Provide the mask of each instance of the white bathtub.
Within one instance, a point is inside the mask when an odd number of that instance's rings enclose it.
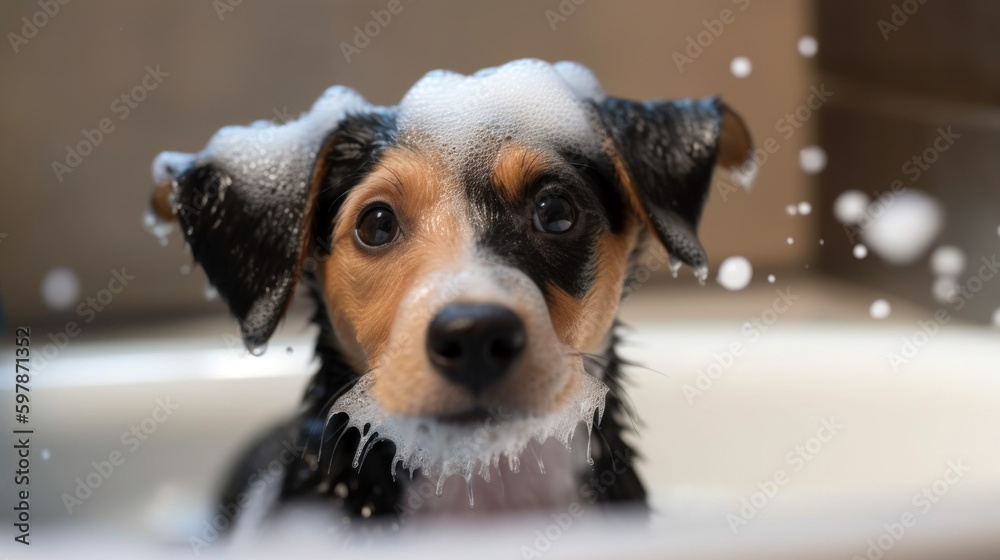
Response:
[[[924,311],[901,308],[889,323],[836,315],[835,308],[801,305],[756,338],[742,329],[743,321],[768,308],[771,286],[746,295],[724,312],[700,312],[663,302],[663,320],[641,300],[630,301],[624,314],[633,318],[623,353],[650,369],[631,368],[629,394],[642,423],[634,440],[645,458],[640,467],[657,513],[649,527],[624,517],[620,525],[585,518],[560,533],[543,555],[552,558],[866,558],[872,541],[887,546],[886,558],[1000,558],[1000,337],[996,330],[946,324],[897,372],[887,356],[915,334]],[[211,510],[226,466],[237,448],[297,405],[310,367],[312,330],[293,317],[259,359],[228,347],[232,325],[215,321],[126,336],[115,341],[73,343],[33,379],[34,473],[32,492],[35,551],[62,545],[81,550],[67,535],[121,539],[131,543],[176,543],[180,552]],[[378,550],[338,551],[343,557],[375,554],[452,557],[436,550],[444,545],[454,557],[521,558],[553,520],[532,518],[468,528],[451,526],[382,542]],[[90,497],[68,514],[61,497],[117,449],[126,458]],[[120,441],[128,427],[149,417],[159,398],[179,405],[134,452]],[[293,545],[327,550],[324,531],[309,531],[307,521]],[[723,356],[736,342],[743,346],[741,355]],[[283,549],[266,547],[245,552],[266,555]],[[926,487],[932,498],[918,495]]]

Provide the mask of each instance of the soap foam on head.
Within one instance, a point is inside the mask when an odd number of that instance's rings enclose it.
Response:
[[[603,91],[591,72],[579,64],[564,61],[553,65],[538,60],[526,59],[479,71],[469,77],[446,71],[429,72],[409,90],[398,107],[398,121],[403,142],[436,149],[447,155],[447,163],[455,169],[477,169],[486,166],[502,143],[513,141],[540,148],[573,149],[590,155],[601,151],[601,136],[595,133],[593,116],[589,103],[603,99]]]
[[[608,386],[589,374],[581,372],[574,375],[574,381],[577,385],[570,398],[560,409],[540,416],[513,414],[506,418],[501,410],[491,427],[485,422],[475,430],[468,426],[441,422],[433,418],[389,414],[383,411],[372,390],[376,381],[371,373],[362,376],[352,388],[335,402],[327,419],[344,412],[348,417],[347,429],[359,429],[361,436],[352,464],[354,468],[361,468],[370,445],[383,440],[391,441],[397,447],[390,467],[395,475],[397,465],[410,472],[411,479],[416,470],[430,478],[437,477],[436,492],[441,495],[446,479],[455,474],[470,482],[474,475],[490,481],[492,469],[498,468],[501,459],[505,458],[511,471],[518,472],[522,455],[532,440],[542,443],[551,438],[560,442],[569,449],[572,437],[578,425],[584,423],[587,428],[588,462],[592,464],[590,456],[590,441],[596,412],[598,425],[603,417]]]

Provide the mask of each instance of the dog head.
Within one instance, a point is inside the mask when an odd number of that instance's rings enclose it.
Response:
[[[523,419],[522,438],[560,435],[601,408],[606,388],[585,371],[583,355],[605,349],[633,257],[650,232],[676,261],[690,265],[701,279],[707,275],[707,258],[696,233],[715,165],[734,167],[745,161],[751,143],[741,120],[717,99],[634,102],[606,96],[588,70],[576,64],[525,60],[466,76],[441,71],[428,74],[394,107],[372,107],[351,90],[333,87],[296,122],[224,128],[197,154],[161,153],[154,166],[156,213],[177,219],[194,256],[238,321],[248,346],[262,345],[273,332],[303,275],[320,286],[336,341],[363,381],[337,403],[359,427],[369,423],[403,448],[420,435],[397,428],[413,418],[424,428],[474,417],[489,409],[505,409]],[[396,453],[409,467],[421,453],[420,445]],[[515,452],[522,443],[506,441],[507,451]],[[484,461],[497,455],[492,451],[477,456]]]

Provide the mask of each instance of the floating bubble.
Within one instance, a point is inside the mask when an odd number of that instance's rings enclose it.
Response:
[[[720,265],[717,278],[717,282],[726,289],[732,291],[740,291],[747,287],[752,278],[753,272],[752,265],[746,258],[739,256],[726,258]]]
[[[794,240],[792,237],[788,237],[787,240],[786,239],[788,245],[790,245],[794,244]]]
[[[954,301],[959,289],[958,281],[952,277],[943,276],[936,279],[932,288],[932,293],[936,301],[943,303],[949,303]]]
[[[42,279],[41,289],[43,300],[50,309],[60,311],[70,308],[79,300],[81,290],[79,278],[74,271],[66,267],[57,267],[50,270]]]
[[[794,216],[798,214],[798,209],[796,205],[794,204],[790,204],[786,206],[786,214],[791,215],[789,216]]]
[[[798,205],[798,213],[802,215],[808,215],[811,213],[812,209],[811,203],[807,202],[800,202]]]
[[[185,264],[180,267],[180,272],[182,275],[186,275],[190,274],[191,270],[191,266],[186,264]]]
[[[827,164],[827,156],[825,150],[818,146],[810,146],[800,149],[799,156],[800,166],[805,173],[812,174],[817,174],[823,171]]]
[[[811,58],[817,54],[818,50],[818,42],[813,36],[803,36],[799,41],[797,45],[798,51],[800,55],[807,58]]]
[[[931,197],[913,188],[889,198],[873,202],[867,212],[871,218],[870,222],[862,231],[862,237],[869,248],[889,263],[897,265],[905,265],[916,261],[928,248],[937,236],[943,224],[943,212],[939,204]]]
[[[216,299],[218,293],[215,287],[211,285],[207,285],[203,293],[204,298],[208,301],[212,301]]]
[[[879,320],[887,318],[891,312],[891,306],[885,299],[878,299],[871,304],[869,311],[870,316],[874,319]]]
[[[825,244],[825,240],[824,239],[820,239],[819,241],[819,245],[821,245],[821,246]]]
[[[737,78],[746,78],[752,73],[752,64],[749,58],[742,56],[736,56],[731,62],[730,69],[732,74]]]
[[[150,233],[157,237],[161,246],[166,246],[168,243],[168,236],[174,227],[172,223],[162,220],[151,210],[147,209],[143,216],[143,227]]]
[[[931,257],[931,267],[936,276],[944,276],[957,277],[963,273],[966,267],[966,258],[964,252],[956,246],[947,245],[936,248]]]
[[[839,195],[834,204],[834,213],[836,218],[842,223],[848,225],[857,224],[865,214],[870,203],[870,197],[861,191],[852,189],[845,191]]]
[[[853,249],[853,254],[858,260],[863,259],[867,257],[868,253],[868,248],[864,244],[858,243],[860,244],[855,245]]]
[[[775,283],[776,279],[775,275],[771,274],[772,275],[768,275],[767,279],[769,283]]]

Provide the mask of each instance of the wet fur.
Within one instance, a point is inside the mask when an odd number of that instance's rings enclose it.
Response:
[[[332,330],[321,290],[311,287],[311,297],[317,303],[313,321],[321,330],[315,351],[322,365],[308,385],[303,400],[303,411],[292,420],[281,425],[251,447],[228,478],[230,482],[223,492],[222,504],[237,503],[239,496],[248,490],[247,479],[277,459],[286,442],[292,442],[299,454],[285,468],[277,510],[283,505],[303,502],[324,503],[339,508],[354,519],[362,519],[362,510],[366,508],[373,520],[394,522],[407,515],[404,499],[403,471],[397,481],[390,475],[394,448],[391,442],[384,441],[373,444],[359,470],[353,468],[351,462],[361,435],[355,430],[345,431],[346,418],[339,415],[326,422],[333,401],[357,381],[357,375],[337,348],[330,344]],[[646,492],[631,462],[641,458],[624,439],[625,432],[634,429],[634,413],[627,404],[622,385],[622,366],[626,364],[616,354],[617,334],[612,334],[610,347],[604,354],[587,357],[588,365],[600,369],[609,388],[604,419],[592,435],[591,447],[602,450],[590,468],[593,477],[610,470],[617,474],[612,485],[597,485],[607,491],[583,491],[581,501],[592,499],[602,505],[625,503],[645,507]],[[583,476],[576,486],[587,485],[591,477]]]

